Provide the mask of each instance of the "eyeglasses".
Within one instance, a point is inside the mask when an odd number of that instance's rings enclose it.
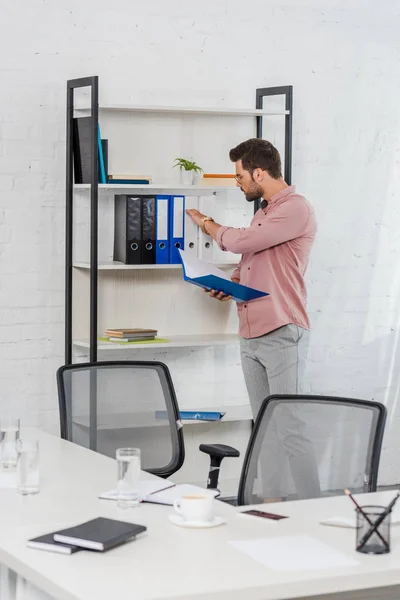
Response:
[[[235,180],[240,184],[244,176],[244,174],[236,174],[234,177]],[[253,174],[255,169],[250,170],[252,171],[247,171],[253,179]]]

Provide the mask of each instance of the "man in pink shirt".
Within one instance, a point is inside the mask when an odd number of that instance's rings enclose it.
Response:
[[[268,141],[256,138],[245,141],[230,151],[230,159],[235,163],[237,184],[243,192],[248,202],[263,200],[248,228],[234,228],[218,224],[210,217],[192,209],[186,211],[202,230],[214,238],[221,249],[243,255],[232,276],[233,281],[267,292],[269,295],[249,302],[237,303],[242,366],[253,414],[255,419],[264,399],[273,394],[299,394],[299,344],[309,330],[309,322],[306,310],[306,290],[304,277],[317,228],[314,210],[305,198],[283,180],[280,155],[275,147]],[[287,496],[285,467],[289,464],[298,498],[317,497],[320,492],[318,472],[312,445],[303,432],[304,425],[292,410],[287,410],[268,430],[268,448],[264,449],[269,461],[261,461],[261,466],[264,497],[272,500]],[[222,301],[230,300],[230,296],[224,296],[222,292],[213,289],[210,295]]]

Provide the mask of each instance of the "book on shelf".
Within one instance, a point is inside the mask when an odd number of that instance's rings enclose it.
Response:
[[[107,183],[113,184],[126,185],[149,185],[149,181],[145,179],[111,179],[109,177]]]
[[[153,340],[155,339],[155,335],[151,335],[145,336],[147,335],[141,335],[143,336],[126,337],[122,338],[110,336],[108,337],[109,341],[124,343],[125,342],[126,343],[134,341],[140,341]]]
[[[217,185],[225,187],[229,186],[236,187],[236,182],[235,175],[227,174],[203,174],[201,181],[201,185],[206,186],[213,186]]]
[[[191,255],[184,251],[178,250],[181,257],[184,280],[188,282],[208,290],[215,290],[231,297],[237,302],[248,302],[269,295],[268,293],[260,290],[239,284],[231,281],[230,277],[223,271],[212,265]]]
[[[155,337],[159,331],[153,329],[137,328],[132,329],[120,328],[116,328],[114,329],[106,329],[105,332],[106,336],[112,337],[120,339],[124,339],[129,340],[146,337]]]
[[[229,179],[231,178],[235,179],[235,174],[227,174],[215,173],[217,174],[211,173],[204,173],[203,176],[203,178],[225,178]]]
[[[180,420],[188,420],[211,421],[218,421],[222,419],[226,413],[217,411],[206,411],[184,410],[180,410]],[[168,418],[167,411],[155,411],[155,417],[159,419],[164,419]]]
[[[117,173],[119,174],[109,174],[108,177],[109,181],[116,180],[145,180],[149,183],[152,183],[152,176],[148,175],[126,174],[128,173],[122,174]]]
[[[108,177],[108,183],[112,184],[131,185],[149,185],[152,181],[152,176],[142,175],[116,174],[109,174]]]
[[[105,551],[133,539],[139,534],[145,532],[147,528],[144,526],[118,520],[99,517],[89,521],[58,531],[53,534],[54,541],[77,546],[83,548],[100,551]]]

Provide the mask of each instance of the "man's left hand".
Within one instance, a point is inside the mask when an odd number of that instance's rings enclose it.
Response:
[[[197,226],[201,227],[202,223],[202,219],[205,215],[199,212],[198,210],[194,209],[187,209],[185,212],[190,216]]]

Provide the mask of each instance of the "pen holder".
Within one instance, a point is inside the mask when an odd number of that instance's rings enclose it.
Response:
[[[385,511],[386,507],[380,506],[363,506],[362,510],[356,509],[357,522],[356,527],[356,551],[368,554],[382,554],[390,552],[390,537],[391,515],[390,511],[382,520],[380,519]],[[377,520],[381,520],[381,522],[377,525]]]

